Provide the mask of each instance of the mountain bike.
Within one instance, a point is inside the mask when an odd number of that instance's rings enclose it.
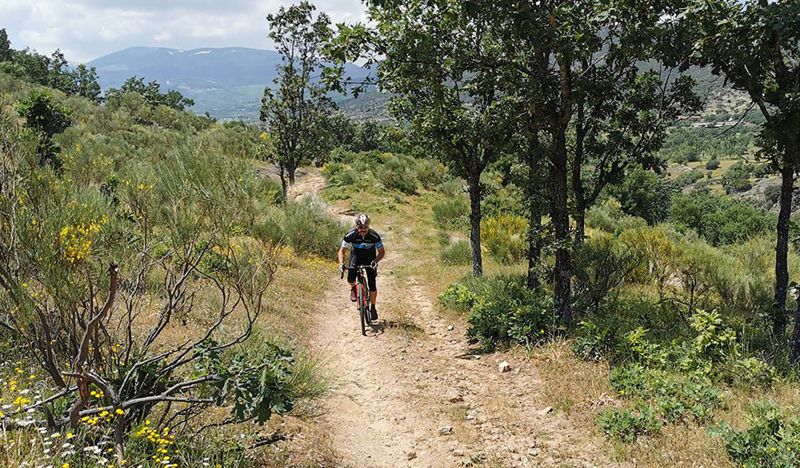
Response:
[[[360,319],[360,323],[362,335],[366,336],[366,325],[372,326],[372,321],[369,306],[370,305],[366,269],[373,268],[368,265],[359,265],[355,267],[345,267],[346,270],[357,270],[356,281],[356,295],[357,299],[356,304],[359,311]],[[341,276],[343,279],[344,275],[344,271],[342,271]]]

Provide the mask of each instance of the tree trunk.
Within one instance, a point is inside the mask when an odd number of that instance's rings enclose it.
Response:
[[[474,168],[470,170],[469,179],[470,217],[470,239],[472,254],[472,272],[474,276],[478,277],[482,276],[481,238],[480,233],[481,209],[481,198],[480,175],[481,171]]]
[[[587,206],[585,190],[581,172],[584,156],[584,142],[585,138],[584,117],[584,107],[582,102],[577,107],[577,115],[574,158],[572,169],[572,185],[575,204],[574,218],[576,223],[575,232],[575,243],[580,244],[584,241],[585,233],[585,214]]]
[[[542,245],[541,233],[542,219],[541,209],[537,199],[531,198],[529,201],[529,218],[528,241],[529,245],[528,260],[527,283],[528,288],[533,290],[538,289],[541,285],[539,277],[539,266],[541,257]]]
[[[773,334],[777,341],[784,339],[787,323],[787,316],[785,308],[789,278],[787,261],[788,251],[789,233],[794,177],[794,167],[792,155],[787,155],[783,162],[783,167],[781,171],[782,178],[780,198],[780,207],[777,224],[777,235],[775,269],[776,282],[773,309]]]
[[[289,186],[294,186],[295,182],[295,175],[297,167],[294,165],[288,165],[287,168],[288,180]]]
[[[537,187],[540,181],[537,164],[539,160],[539,144],[537,139],[533,138],[529,145],[527,157],[528,169],[528,181],[527,194],[528,200],[529,222],[527,237],[529,248],[528,256],[527,287],[532,290],[537,289],[541,286],[539,275],[539,267],[541,258],[542,246],[541,228],[542,226],[542,206],[538,198]]]
[[[283,163],[279,163],[279,175],[280,179],[283,198],[286,201],[288,201],[288,189],[286,177],[286,173],[285,168]]]
[[[571,299],[571,280],[572,270],[571,262],[568,203],[567,164],[566,137],[564,131],[556,131],[553,136],[550,173],[551,185],[551,222],[553,226],[556,244],[554,282],[554,312],[564,325],[568,325],[572,322]]]

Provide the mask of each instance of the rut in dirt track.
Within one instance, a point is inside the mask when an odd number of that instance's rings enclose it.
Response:
[[[382,235],[387,252],[378,277],[380,320],[364,337],[360,333],[357,311],[350,299],[345,281],[332,281],[314,316],[312,346],[317,356],[321,358],[333,388],[324,402],[326,410],[321,422],[329,434],[342,465],[355,467],[374,466],[421,466],[430,467],[476,465],[526,466],[553,465],[582,466],[612,466],[592,436],[575,429],[562,417],[534,403],[541,400],[537,391],[540,383],[536,367],[514,353],[481,355],[469,348],[464,338],[465,324],[448,321],[439,315],[418,278],[393,276],[392,269],[404,262],[403,251],[411,241],[407,231],[390,224],[375,227]],[[324,184],[318,171],[312,169],[300,175],[294,194],[314,194]],[[509,359],[512,372],[499,373],[498,362]],[[403,304],[404,317],[395,316],[397,307],[384,307],[390,304]],[[403,327],[417,331],[404,333]]]

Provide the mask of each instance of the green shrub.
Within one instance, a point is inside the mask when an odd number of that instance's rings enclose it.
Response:
[[[461,312],[468,312],[483,294],[486,288],[487,280],[484,278],[478,278],[470,276],[451,285],[447,288],[439,295],[438,300],[439,304],[444,307],[453,310]]]
[[[611,329],[607,328],[602,328],[590,321],[581,321],[578,325],[578,331],[572,347],[574,353],[579,357],[587,361],[599,361],[614,348],[614,335]]]
[[[285,207],[286,215],[283,227],[283,234],[286,243],[299,253],[317,255],[323,257],[329,257],[333,255],[340,244],[344,229],[341,225],[329,218],[322,208],[310,201],[306,200],[299,203],[291,203]]]
[[[634,363],[615,368],[612,372],[610,381],[612,386],[621,396],[649,404],[658,415],[667,422],[676,422],[685,420],[689,417],[698,422],[707,421],[712,415],[714,410],[722,405],[722,392],[716,388],[706,379],[687,376],[677,372],[659,369],[648,368],[640,364]]]
[[[527,210],[524,191],[519,187],[514,184],[503,180],[508,176],[494,171],[486,171],[481,178],[482,188],[482,197],[481,207],[483,217],[496,217],[508,215],[522,216],[526,216]]]
[[[692,170],[687,172],[682,173],[675,179],[675,183],[677,186],[682,188],[690,185],[704,178],[704,174],[702,172],[696,169]]]
[[[453,198],[457,197],[460,198],[464,197],[465,191],[464,184],[462,180],[456,178],[452,178],[444,181],[436,187],[437,191],[448,197]]]
[[[771,164],[769,163],[761,163],[763,164],[758,164],[753,167],[752,173],[754,177],[759,178],[763,178],[768,176],[775,172]]]
[[[705,164],[705,169],[709,171],[717,170],[720,166],[720,161],[716,159],[712,159]]]
[[[760,359],[753,357],[747,357],[734,360],[729,365],[732,376],[731,380],[736,383],[745,387],[751,387],[755,386],[768,387],[772,385],[777,379],[777,373],[774,367]]]
[[[795,416],[788,416],[776,404],[769,402],[758,402],[747,409],[749,428],[744,430],[737,430],[724,423],[712,430],[712,434],[721,437],[732,460],[740,465],[758,467],[793,467],[800,466],[800,420]]]
[[[484,218],[481,223],[481,240],[489,255],[500,263],[515,263],[521,261],[527,257],[527,245],[526,238],[527,224],[526,220],[518,216],[508,215],[501,215],[494,217]]]
[[[427,159],[418,160],[415,168],[416,178],[425,189],[431,190],[442,184],[447,174],[447,168],[442,163]]]
[[[578,302],[578,308],[596,313],[600,307],[610,294],[619,288],[631,274],[639,263],[639,259],[621,243],[609,234],[599,233],[592,236],[581,245],[576,252],[574,272],[576,284],[575,296]]]
[[[776,221],[776,215],[755,207],[750,203],[730,198],[694,192],[696,193],[677,195],[673,200],[671,211],[671,220],[680,228],[685,229],[689,228],[694,230],[713,245],[730,244],[742,241],[754,235],[769,233],[773,232]]]
[[[438,226],[449,229],[460,229],[468,226],[468,220],[469,206],[467,200],[462,196],[445,199],[435,203],[432,207],[434,219]]]
[[[468,336],[479,340],[483,349],[491,350],[500,345],[520,344],[531,345],[541,342],[547,338],[552,318],[552,297],[541,291],[530,291],[524,284],[523,278],[510,278],[498,277],[487,281],[486,286],[470,310],[468,321],[470,326],[467,331]]]
[[[732,193],[743,192],[751,189],[750,176],[752,172],[752,166],[742,162],[738,162],[729,168],[722,177],[722,184],[728,194]]]
[[[453,243],[442,247],[440,251],[440,258],[443,264],[448,265],[466,265],[470,264],[472,259],[470,242],[468,240],[460,239]]]
[[[773,184],[767,186],[764,192],[764,196],[766,201],[768,202],[770,207],[778,202],[780,198],[781,190],[781,183]]]
[[[620,202],[622,210],[627,214],[645,219],[650,224],[655,224],[668,218],[671,200],[676,190],[673,184],[663,177],[637,166],[634,170],[630,171],[620,183],[608,187],[608,193]]]
[[[635,441],[640,435],[652,435],[658,433],[662,427],[662,423],[656,416],[650,407],[644,406],[635,410],[624,410],[613,408],[605,410],[598,415],[597,422],[603,431],[608,437],[620,440],[624,442],[631,443]]]

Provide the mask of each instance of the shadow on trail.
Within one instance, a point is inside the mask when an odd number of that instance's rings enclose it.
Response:
[[[380,324],[381,328],[397,329],[402,330],[407,332],[418,333],[424,333],[423,329],[417,325],[415,323],[403,320],[386,320]]]

